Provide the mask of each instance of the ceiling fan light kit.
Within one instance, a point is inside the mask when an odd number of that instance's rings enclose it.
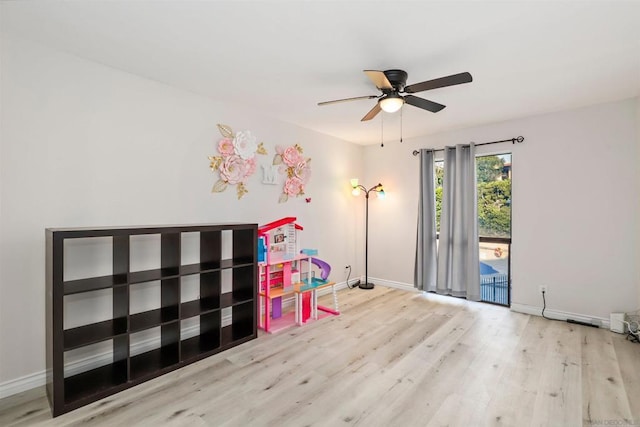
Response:
[[[392,93],[382,98],[378,101],[382,110],[388,113],[393,113],[399,110],[404,105],[404,100],[401,96],[396,93]]]
[[[364,70],[365,73],[382,94],[378,95],[371,95],[321,102],[317,104],[321,106],[348,101],[377,98],[378,102],[360,121],[366,121],[371,120],[381,111],[392,113],[400,110],[405,103],[434,113],[446,108],[441,104],[412,95],[414,93],[450,86],[472,82],[471,73],[465,72],[430,80],[406,86],[407,74],[404,70],[392,69],[387,71]]]

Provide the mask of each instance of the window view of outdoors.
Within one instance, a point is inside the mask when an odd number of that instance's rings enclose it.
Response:
[[[478,198],[478,214],[479,236],[484,237],[510,237],[511,225],[511,154],[496,155],[477,157],[476,162]],[[444,172],[444,161],[435,161],[436,183],[436,228],[439,233],[442,201],[442,187]]]
[[[476,157],[477,188],[478,194],[478,222],[480,241],[480,254],[481,296],[483,301],[504,305],[509,305],[509,256],[511,229],[511,154],[501,154],[497,155]],[[444,162],[439,161],[435,163],[436,181],[436,222],[437,232],[440,232],[440,220],[442,201],[442,187],[444,172]]]
[[[478,198],[478,217],[479,235],[485,237],[510,237],[511,225],[511,154],[476,157],[476,163]]]

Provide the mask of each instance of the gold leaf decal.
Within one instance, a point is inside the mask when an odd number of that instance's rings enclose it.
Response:
[[[301,154],[303,153],[303,149],[302,148],[299,144],[295,144],[295,149]]]
[[[243,182],[237,184],[237,194],[238,200],[242,198],[248,191],[245,186]]]
[[[276,154],[274,157],[273,161],[273,165],[278,165],[283,163],[283,160],[281,155],[280,154]]]
[[[268,154],[266,148],[265,150],[264,146],[262,142],[261,143],[260,142],[256,151],[257,154],[265,155]]]
[[[288,195],[285,193],[281,194],[281,195],[279,199],[279,203],[283,203],[287,201],[288,199]]]
[[[217,171],[223,160],[224,159],[220,156],[209,156],[210,164],[210,169],[213,171]]]
[[[234,138],[234,134],[232,128],[226,125],[222,124],[217,124],[217,126],[222,136],[226,138]]]
[[[227,188],[228,182],[222,180],[218,180],[214,185],[211,191],[214,192],[222,192]]]

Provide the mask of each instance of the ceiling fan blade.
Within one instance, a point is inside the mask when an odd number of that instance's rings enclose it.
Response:
[[[435,79],[407,86],[403,89],[407,93],[415,93],[428,90],[471,82],[473,81],[471,74],[467,72],[463,72],[465,73],[461,73]]]
[[[383,71],[369,70],[364,70],[365,73],[375,85],[379,90],[388,89],[393,89],[393,87],[386,76]]]
[[[370,120],[376,116],[381,110],[379,103],[376,103],[376,105],[360,120],[362,121],[366,121]]]
[[[445,108],[445,105],[444,105],[431,101],[411,95],[406,95],[404,98],[405,102],[416,107],[424,109],[435,113]]]
[[[320,102],[317,104],[320,106],[338,103],[357,100],[366,99],[371,99],[379,97],[376,95],[367,95],[369,96],[364,96],[348,98],[335,100]]]

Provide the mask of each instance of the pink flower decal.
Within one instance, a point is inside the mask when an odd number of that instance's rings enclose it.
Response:
[[[244,181],[247,177],[247,172],[248,168],[244,160],[238,156],[233,155],[224,159],[220,166],[220,175],[223,180],[230,184],[237,184]]]
[[[297,196],[303,193],[304,189],[304,185],[300,179],[296,177],[291,177],[286,180],[284,186],[283,192],[289,196]]]
[[[307,160],[302,160],[296,164],[293,170],[295,176],[301,180],[305,184],[309,181],[311,173],[311,169],[309,164],[308,164]]]
[[[245,174],[245,178],[247,178],[254,174],[256,170],[257,166],[257,164],[255,158],[252,158],[245,161],[245,167],[246,165]]]
[[[295,167],[299,162],[303,160],[301,154],[295,146],[291,146],[286,148],[282,154],[282,158],[285,164],[290,167]]]
[[[278,202],[286,202],[290,196],[296,196],[304,195],[305,187],[309,180],[311,175],[310,158],[304,158],[302,147],[296,144],[285,148],[276,145],[276,154],[273,161],[273,165],[279,165],[278,169],[279,173],[285,175],[285,182],[283,187],[283,191]]]
[[[225,156],[229,156],[233,154],[234,154],[234,149],[233,140],[228,138],[224,138],[219,141],[218,147],[218,151],[221,155]]]

